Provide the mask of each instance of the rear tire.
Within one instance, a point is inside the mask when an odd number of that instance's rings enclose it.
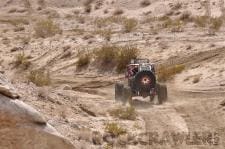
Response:
[[[157,84],[157,88],[158,100],[158,104],[162,104],[163,102],[167,100],[168,97],[167,92],[167,86],[163,84]]]
[[[123,91],[123,96],[122,101],[123,103],[127,103],[129,100],[129,103],[132,99],[132,92],[130,87],[128,86],[124,86]]]
[[[121,101],[123,97],[123,91],[124,85],[121,83],[116,83],[115,86],[115,100],[117,101]]]

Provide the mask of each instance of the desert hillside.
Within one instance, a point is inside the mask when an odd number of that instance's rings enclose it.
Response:
[[[104,148],[152,148],[157,149],[182,147],[171,145],[167,146],[161,145],[150,146],[143,133],[156,131],[161,132],[166,131],[191,133],[196,131],[201,132],[219,132],[220,142],[216,145],[184,145],[184,148],[214,148],[223,149],[225,145],[224,133],[225,107],[224,101],[225,87],[225,5],[223,0],[112,0],[0,0],[0,73],[10,80],[20,96],[20,100],[33,107],[46,116],[46,121],[71,142],[77,149]],[[146,99],[140,99],[136,102],[125,105],[114,101],[114,83],[125,80],[124,73],[125,67],[132,58],[146,58],[156,65],[157,80],[168,86],[168,101],[160,105],[155,102],[151,103]]]

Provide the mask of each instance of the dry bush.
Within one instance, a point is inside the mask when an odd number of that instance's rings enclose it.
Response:
[[[50,19],[45,19],[47,20],[41,20],[37,22],[34,28],[35,32],[35,35],[38,37],[45,38],[53,36],[57,34],[61,34],[62,32],[61,28]]]
[[[95,50],[94,53],[95,57],[95,61],[101,65],[99,66],[105,66],[103,67],[107,66],[106,67],[110,65],[114,66],[116,64],[116,60],[118,56],[118,52],[119,48],[115,46],[111,46],[105,45],[99,49]]]
[[[170,79],[175,75],[182,72],[185,68],[185,66],[183,65],[176,65],[174,66],[167,66],[169,67],[164,66],[160,66],[157,71],[157,77],[158,81],[162,81],[162,82],[166,81]]]
[[[112,30],[110,29],[106,29],[104,30],[99,30],[95,31],[95,33],[101,35],[106,41],[110,41],[111,39],[112,34]]]
[[[162,27],[165,28],[175,28],[173,27],[181,28],[183,26],[184,22],[179,19],[175,19],[173,20],[170,18],[167,19],[166,18],[162,24]]]
[[[29,75],[27,77],[30,82],[32,82],[38,86],[47,86],[51,84],[51,79],[49,71],[41,70],[32,70],[34,71],[30,71]]]
[[[112,68],[116,67],[116,71],[119,73],[123,71],[126,67],[127,64],[129,64],[130,60],[133,59],[137,58],[139,54],[139,50],[138,48],[127,45],[122,47],[112,46],[104,45],[104,46],[98,49],[95,49],[93,52],[95,58],[95,62],[102,68],[110,68],[111,71],[112,69]]]
[[[116,58],[117,64],[116,69],[118,73],[123,72],[125,69],[128,63],[129,64],[132,58],[133,59],[134,59],[138,57],[140,52],[140,50],[138,48],[127,45],[122,47],[121,47],[117,56],[117,60]]]
[[[189,22],[192,21],[191,14],[192,13],[188,11],[184,11],[179,18],[181,20],[185,22]]]
[[[79,55],[78,61],[77,61],[76,65],[78,69],[80,69],[86,67],[90,64],[91,58],[90,54],[86,53],[84,54]]]
[[[137,115],[137,114],[134,107],[128,107],[124,109],[125,108],[120,107],[119,108],[109,111],[111,116],[113,116],[121,119],[128,120],[135,120]]]
[[[206,27],[206,25],[207,25],[209,21],[209,17],[207,16],[198,16],[193,19],[193,20],[198,27]]]
[[[94,24],[98,27],[100,28],[108,25],[113,23],[118,24],[123,24],[124,20],[128,20],[127,19],[126,17],[118,16],[112,16],[108,17],[102,18],[97,18],[94,20]]]
[[[152,3],[148,0],[142,0],[140,4],[142,7],[146,7],[150,5]]]
[[[215,31],[219,31],[223,24],[223,19],[221,18],[211,18],[210,21],[211,24],[210,27],[212,29]]]
[[[124,30],[127,34],[128,33],[132,31],[137,27],[138,23],[139,22],[135,19],[130,18],[132,19],[125,19],[123,24],[124,26]]]
[[[107,125],[106,123],[105,131],[111,134],[112,136],[117,137],[119,136],[127,133],[126,129],[123,128],[116,123],[108,123]]]
[[[123,9],[119,8],[118,8],[114,10],[113,15],[122,15],[124,13]]]
[[[27,56],[23,53],[21,53],[15,56],[15,61],[12,63],[16,66],[14,67],[20,67],[25,70],[28,69],[31,64],[31,63],[28,58],[28,56]]]

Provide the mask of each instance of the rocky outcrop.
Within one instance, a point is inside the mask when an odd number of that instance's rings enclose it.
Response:
[[[9,82],[4,77],[0,75],[1,83],[7,83],[5,84],[0,84],[0,148],[9,149],[19,148],[22,149],[74,149],[75,147],[67,140],[60,135],[53,127],[48,124],[43,116],[37,111],[33,108],[28,105],[17,99],[11,100],[14,98],[19,97],[17,93]]]

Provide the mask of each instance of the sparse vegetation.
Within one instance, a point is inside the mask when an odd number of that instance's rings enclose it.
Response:
[[[35,31],[35,35],[38,37],[45,38],[53,36],[57,34],[61,34],[62,32],[62,31],[59,26],[60,25],[55,24],[51,19],[47,19],[45,20],[41,20],[38,22],[36,24],[34,28]]]
[[[105,131],[111,134],[112,136],[117,137],[121,135],[126,133],[127,132],[126,129],[123,128],[116,123],[108,123],[107,125],[106,123]]]
[[[138,48],[127,45],[122,47],[121,47],[119,51],[119,53],[117,59],[117,64],[116,69],[118,73],[122,72],[126,67],[126,65],[131,61],[129,60],[134,59],[138,57],[139,55],[140,50]]]
[[[110,111],[110,115],[116,117],[121,118],[119,119],[131,120],[135,120],[137,115],[137,114],[134,107],[128,107],[124,109],[125,108],[120,107],[116,109]]]
[[[158,81],[159,81],[163,82],[168,80],[170,79],[175,75],[182,72],[185,68],[185,66],[183,65],[176,65],[174,66],[167,66],[169,67],[164,66],[160,66],[157,71],[157,75],[158,79],[157,77]]]
[[[128,19],[124,20],[124,24],[123,22],[124,27],[124,31],[127,33],[128,33],[134,30],[138,24],[138,21],[135,19]]]
[[[99,30],[95,31],[95,33],[101,35],[106,41],[110,41],[111,39],[112,34],[112,30],[110,29],[106,29],[104,30]]]
[[[30,71],[30,72],[27,78],[28,78],[29,81],[32,82],[38,86],[47,86],[51,84],[51,79],[49,71],[41,70],[34,70]]]
[[[28,56],[27,56],[23,53],[21,53],[15,56],[15,61],[13,62],[15,66],[16,67],[20,67],[25,70],[25,69],[29,69],[28,68],[31,64],[32,63],[28,60]]]
[[[76,64],[77,68],[80,69],[85,67],[88,66],[91,60],[91,58],[90,54],[86,53],[84,54],[82,54],[80,55]]]
[[[96,62],[100,64],[101,67],[106,67],[110,65],[112,67],[116,66],[116,69],[118,73],[122,72],[126,67],[126,66],[130,61],[132,59],[137,58],[139,54],[139,50],[138,48],[127,45],[122,47],[110,46],[109,46],[106,45],[101,48],[94,51],[95,59]]]
[[[100,49],[96,49],[94,52],[95,57],[95,61],[99,63],[101,67],[102,66],[106,66],[106,67],[110,65],[114,66],[116,63],[116,59],[118,56],[118,52],[119,48],[114,46],[111,46],[106,45],[102,46]]]
[[[219,31],[223,24],[223,19],[222,17],[214,18],[206,16],[197,16],[199,17],[195,17],[193,20],[198,27],[203,27],[201,28],[206,27],[208,26],[209,28],[210,29],[214,31]]]

